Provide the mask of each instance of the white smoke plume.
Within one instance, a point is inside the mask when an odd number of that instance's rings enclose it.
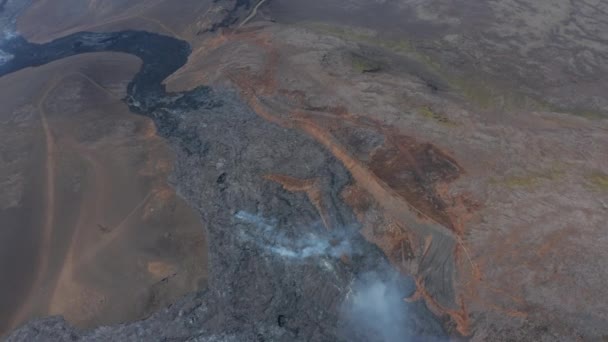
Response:
[[[4,30],[2,33],[0,41],[7,41],[17,37],[18,35],[18,33],[16,31],[12,30]]]
[[[251,224],[257,228],[254,232],[249,230],[243,231],[242,237],[249,240],[253,241],[262,248],[272,253],[286,258],[303,260],[314,257],[320,257],[324,256],[337,258],[343,255],[352,255],[354,252],[352,246],[347,237],[338,235],[334,236],[321,235],[313,233],[306,233],[303,237],[291,238],[284,233],[276,229],[276,222],[270,219],[266,219],[257,215],[243,211],[239,211],[234,216],[241,221]]]
[[[393,342],[412,341],[412,334],[407,331],[407,303],[403,302],[404,290],[397,285],[396,279],[383,280],[375,271],[363,275],[353,284],[351,293],[343,304],[342,313],[343,318],[347,323],[348,329],[359,336],[371,341]]]
[[[342,325],[349,340],[359,340],[385,342],[447,341],[443,330],[430,312],[420,305],[405,302],[403,298],[412,293],[414,287],[413,282],[408,278],[401,275],[387,266],[381,266],[375,271],[371,271],[358,276],[351,286],[351,290],[342,305],[341,312]]]
[[[15,57],[11,54],[7,53],[4,51],[0,49],[0,65],[4,64],[9,61],[13,59]]]
[[[5,51],[1,48],[4,43],[9,41],[16,37],[17,37],[17,33],[15,31],[7,29],[2,30],[2,27],[0,27],[0,65],[2,65],[6,63],[14,58],[14,55],[11,54]]]
[[[433,316],[423,305],[414,303],[405,303],[404,298],[412,294],[415,286],[413,280],[400,274],[383,260],[373,270],[358,275],[352,282],[340,310],[340,325],[346,341],[388,342],[447,341],[441,327]],[[337,258],[343,255],[362,255],[361,251],[353,247],[348,236],[333,235],[326,233],[309,233],[294,239],[278,229],[277,221],[244,211],[240,211],[235,214],[236,219],[248,224],[241,232],[240,237],[275,255],[298,261],[316,257],[322,258],[321,264],[330,270],[333,268],[327,258]]]

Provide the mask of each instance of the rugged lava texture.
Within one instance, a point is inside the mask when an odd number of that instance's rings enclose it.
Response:
[[[99,340],[302,341],[395,341],[467,338],[474,340],[597,340],[608,336],[605,224],[608,214],[608,104],[605,97],[608,53],[608,6],[598,1],[443,1],[273,0],[257,3],[246,1],[115,1],[37,0],[18,16],[17,28],[23,37],[8,37],[2,44],[1,82],[35,66],[37,70],[94,52],[123,52],[141,59],[141,68],[128,85],[124,101],[131,111],[153,120],[158,134],[172,147],[174,163],[169,181],[190,207],[199,211],[207,241],[208,285],[142,321],[80,331],[61,318],[33,320],[11,334],[9,340]],[[8,24],[19,10],[10,0],[4,6]]]

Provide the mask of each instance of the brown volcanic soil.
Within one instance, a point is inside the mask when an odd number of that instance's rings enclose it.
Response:
[[[233,6],[235,0],[224,0],[215,2],[195,0],[180,0],[179,5],[170,0],[141,0],[137,1],[119,0],[98,1],[94,0],[40,0],[34,2],[19,18],[17,28],[22,35],[32,42],[46,42],[78,31],[94,31],[101,32],[131,29],[144,30],[177,37],[183,39],[191,40],[199,35],[213,23],[222,19],[225,11]]]
[[[333,27],[314,30],[255,23],[236,32],[227,31],[204,43],[190,58],[191,62],[167,81],[170,89],[186,89],[202,82],[234,85],[261,117],[282,126],[299,128],[320,142],[348,168],[357,184],[343,193],[347,202],[353,207],[364,226],[363,235],[383,249],[399,270],[417,277],[418,293],[407,300],[423,300],[438,316],[447,317],[454,331],[480,339],[507,339],[515,333],[525,339],[534,336],[595,336],[607,317],[602,266],[608,255],[596,242],[602,240],[602,218],[606,219],[606,191],[601,180],[606,173],[606,122],[528,107],[506,108],[501,99],[482,106],[454,87],[446,94],[428,85],[429,66],[412,61],[420,56],[392,51],[379,39],[370,39],[368,31],[353,28]],[[280,180],[286,188],[315,193],[310,180]],[[365,56],[382,67],[376,72],[361,72],[360,62],[352,60],[353,55]],[[433,82],[446,85],[452,80],[439,74]],[[572,240],[577,229],[587,232],[578,241]],[[588,306],[595,308],[592,320],[585,319]]]
[[[198,214],[187,205],[166,182],[172,163],[172,156],[165,142],[156,136],[153,124],[148,120],[130,113],[120,99],[124,96],[126,85],[140,64],[136,58],[124,55],[104,53],[73,57],[41,67],[21,71],[1,79],[2,97],[2,162],[0,169],[3,178],[0,214],[3,224],[0,249],[4,281],[0,285],[0,323],[0,332],[4,332],[36,316],[61,314],[78,327],[90,327],[139,319],[203,285],[206,274],[205,240]]]

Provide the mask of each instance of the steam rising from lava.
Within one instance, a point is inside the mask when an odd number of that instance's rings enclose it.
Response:
[[[287,258],[302,260],[314,257],[332,257],[336,258],[346,255],[351,255],[355,253],[354,249],[347,236],[344,234],[321,235],[313,233],[306,233],[303,237],[291,238],[284,233],[276,230],[276,222],[244,211],[239,211],[234,215],[237,219],[255,226],[258,229],[254,231],[244,231],[242,237],[248,240],[253,241],[262,248],[276,255]]]
[[[412,292],[414,285],[410,279],[399,274],[387,265],[383,265],[374,271],[367,272],[358,276],[351,286],[350,291],[342,305],[341,313],[342,325],[345,335],[351,339],[388,342],[439,341],[446,341],[441,327],[430,314],[426,315],[420,313],[425,311],[419,308],[420,303],[405,303],[403,299],[405,294]],[[432,328],[425,331],[419,329],[423,326]]]
[[[413,280],[400,274],[383,259],[377,264],[369,265],[368,271],[364,271],[351,280],[350,285],[343,289],[346,295],[340,309],[340,328],[346,340],[390,342],[431,341],[446,341],[443,330],[429,311],[423,308],[424,304],[418,303],[405,303],[404,298],[413,293],[415,286]],[[236,219],[248,224],[248,227],[240,231],[240,238],[253,243],[274,255],[299,261],[317,257],[321,258],[329,270],[333,269],[330,262],[344,255],[363,255],[363,251],[355,245],[346,233],[326,232],[321,228],[318,233],[307,233],[302,236],[292,237],[278,229],[278,221],[244,211],[240,211],[235,214]],[[421,327],[428,327],[422,332]]]
[[[0,65],[4,64],[9,61],[13,59],[14,57],[13,55],[6,52],[1,48],[4,43],[10,40],[15,37],[16,37],[16,35],[13,31],[5,30],[0,35]]]
[[[408,334],[405,326],[403,322],[406,318],[406,306],[403,301],[403,291],[399,287],[395,279],[384,280],[375,272],[371,272],[360,277],[353,286],[351,294],[343,305],[344,318],[349,321],[351,327],[362,330],[361,333],[370,334],[375,337],[374,340],[379,340],[387,342],[398,341],[409,341]]]
[[[0,65],[1,65],[11,60],[14,56],[8,53],[7,53],[0,49]]]

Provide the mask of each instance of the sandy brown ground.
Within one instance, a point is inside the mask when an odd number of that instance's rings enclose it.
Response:
[[[3,280],[0,286],[0,332],[12,328],[35,316],[61,314],[77,326],[88,327],[140,319],[184,294],[204,286],[206,260],[204,232],[197,213],[186,205],[166,182],[172,166],[171,152],[164,141],[156,136],[153,124],[148,120],[130,113],[122,101],[127,83],[139,67],[139,60],[130,56],[106,53],[73,57],[38,68],[27,69],[0,79],[2,98],[2,163],[0,167],[3,177],[0,213],[3,222],[1,243]]]
[[[126,29],[137,29],[169,35],[181,38],[187,38],[194,35],[205,27],[206,22],[216,16],[219,9],[213,6],[210,1],[190,0],[182,0],[177,7],[174,2],[169,0],[154,0],[132,1],[125,0],[99,1],[87,1],[69,0],[65,1],[47,0],[41,0],[33,3],[31,7],[18,19],[18,30],[32,42],[44,42],[76,32],[83,31],[116,31]]]

